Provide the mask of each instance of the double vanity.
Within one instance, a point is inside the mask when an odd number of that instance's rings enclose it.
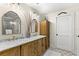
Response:
[[[2,36],[2,40],[0,37],[0,56],[39,56],[43,55],[48,48],[48,41],[49,43],[48,38],[48,28],[46,20],[44,23],[41,23],[41,27],[40,28],[38,32],[38,30],[40,23],[38,26],[39,21],[38,23],[37,19],[30,19],[32,20],[28,19],[31,21],[27,23],[29,24],[26,23],[27,26],[24,25],[24,21],[22,24],[22,21],[18,15],[17,13],[16,15],[16,13],[12,11],[9,11],[2,16],[2,21],[1,26],[2,24],[2,30],[1,34]],[[24,28],[25,30],[26,31],[23,30]],[[16,36],[19,35],[18,37]],[[23,28],[22,26],[23,24]]]
[[[34,36],[27,38],[19,39],[7,41],[0,42],[0,56],[39,56],[44,54],[46,50],[46,36],[40,35],[36,35],[38,36]]]

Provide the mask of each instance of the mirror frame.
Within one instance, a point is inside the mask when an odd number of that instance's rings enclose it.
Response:
[[[36,19],[33,19],[31,22],[31,33],[35,33],[38,32],[38,23]],[[32,32],[32,22],[35,21],[35,32]]]
[[[12,35],[17,34],[21,34],[21,25],[21,20],[17,13],[13,11],[9,11],[5,13],[2,17],[2,35]],[[7,13],[9,12],[12,12],[16,14],[19,18],[20,24],[20,29],[19,30],[20,32],[18,33],[7,34],[3,34],[3,23],[4,19],[3,21],[3,16]]]

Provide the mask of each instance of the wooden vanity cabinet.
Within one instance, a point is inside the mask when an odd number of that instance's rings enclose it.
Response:
[[[46,50],[45,49],[45,39],[43,38],[36,40],[29,43],[27,43],[21,46],[21,55],[24,56],[39,56],[43,55]]]
[[[0,56],[20,56],[20,47],[18,46],[19,47],[15,47],[4,51],[0,52]]]
[[[36,56],[38,54],[37,49],[37,43],[39,42],[35,41],[33,41],[28,43],[27,43],[21,46],[21,55],[24,56]]]
[[[45,53],[46,49],[45,50],[46,46],[46,42],[45,44],[46,38],[45,37],[43,38],[41,38],[31,42],[26,43],[16,47],[8,49],[4,51],[0,52],[0,56],[41,56]]]

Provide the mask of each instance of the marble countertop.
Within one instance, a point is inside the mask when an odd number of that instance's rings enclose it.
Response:
[[[41,35],[36,35],[38,36],[33,36],[28,38],[20,39],[13,40],[0,42],[0,52],[14,47],[19,46],[26,43],[36,40],[37,40],[46,36]]]

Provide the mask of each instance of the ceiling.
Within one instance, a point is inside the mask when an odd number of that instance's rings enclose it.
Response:
[[[40,13],[44,15],[50,13],[50,12],[54,12],[62,10],[73,7],[79,6],[79,3],[28,3],[26,4],[35,9]]]

